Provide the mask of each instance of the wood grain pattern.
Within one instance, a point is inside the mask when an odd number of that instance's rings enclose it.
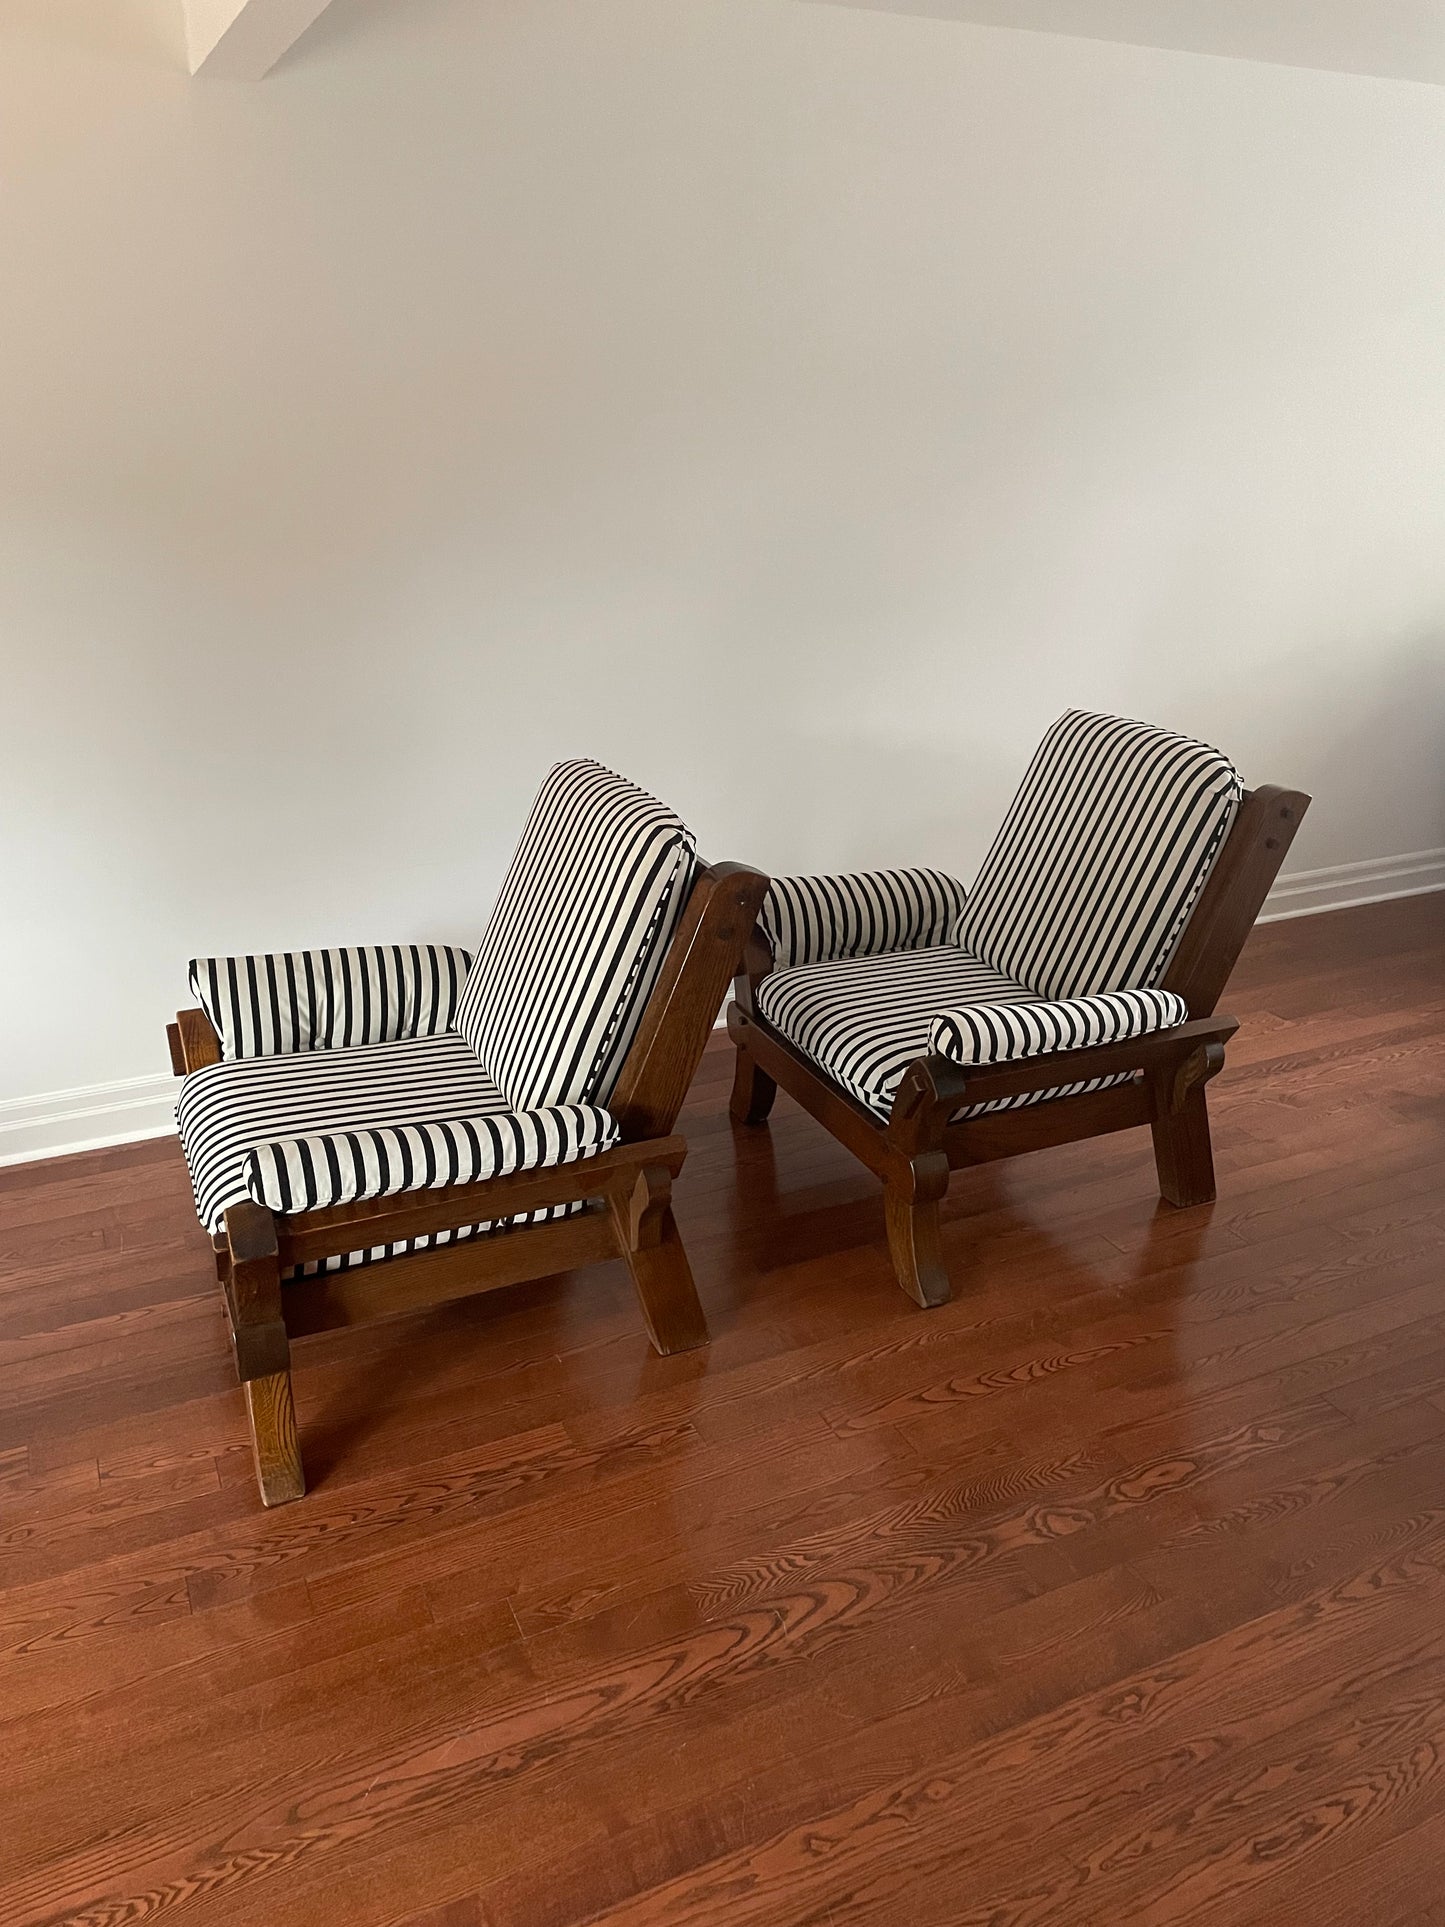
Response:
[[[226,1327],[175,1145],[158,1141],[0,1173],[0,1919],[9,1927],[581,1927],[890,1927],[1207,1923],[1207,1927],[1442,1927],[1445,1804],[1445,897],[1272,926],[1252,937],[1230,988],[1243,1028],[1210,1095],[1219,1127],[1216,1203],[1161,1209],[1146,1140],[1096,1139],[958,1173],[937,1212],[942,1253],[969,1288],[924,1319],[894,1291],[873,1179],[781,1094],[769,1133],[735,1140],[727,1119],[733,1052],[710,1045],[680,1121],[692,1153],[667,1205],[661,1183],[628,1207],[656,1253],[675,1213],[714,1332],[711,1349],[658,1357],[638,1347],[634,1283],[621,1261],[295,1342],[311,1492],[305,1504],[259,1513]]]
[[[178,1012],[175,1024],[167,1027],[173,1069],[178,1076],[222,1061],[222,1054],[220,1038],[205,1011],[197,1007]]]
[[[252,1435],[254,1463],[262,1499],[267,1507],[288,1503],[303,1496],[305,1488],[298,1439],[290,1372],[280,1372],[243,1381],[242,1388]]]

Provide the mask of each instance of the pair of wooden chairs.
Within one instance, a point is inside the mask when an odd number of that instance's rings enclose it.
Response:
[[[198,1004],[169,1027],[180,1133],[229,1318],[264,1504],[287,1503],[305,1491],[290,1376],[292,1338],[612,1258],[629,1265],[653,1345],[664,1354],[705,1344],[708,1333],[669,1200],[687,1146],[673,1126],[733,973],[734,1119],[761,1124],[779,1083],[883,1179],[889,1247],[899,1282],[924,1306],[948,1298],[937,1207],[957,1166],[1148,1122],[1165,1199],[1185,1206],[1214,1196],[1205,1088],[1236,1025],[1213,1008],[1309,799],[1280,789],[1247,793],[1218,752],[1147,726],[1074,711],[1054,727],[1035,760],[972,892],[935,871],[771,880],[744,865],[700,863],[688,828],[657,800],[591,761],[559,764],[540,792],[476,955],[438,945],[199,959],[190,968]]]

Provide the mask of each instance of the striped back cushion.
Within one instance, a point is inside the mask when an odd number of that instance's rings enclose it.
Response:
[[[450,1028],[472,960],[467,952],[447,946],[407,945],[348,948],[268,955],[194,959],[188,966],[191,988],[215,1028],[226,1060],[376,1044],[444,1033]]]
[[[573,760],[554,767],[541,789],[505,880],[462,995],[455,1024],[516,1110],[563,1103],[607,1102],[690,890],[696,845],[681,819],[646,792],[590,760]]]
[[[1209,746],[1150,725],[1073,710],[1052,727],[1037,752],[952,934],[955,942],[1044,998],[1063,999],[1147,987],[1161,974],[1242,799],[1241,779],[1226,758]]]

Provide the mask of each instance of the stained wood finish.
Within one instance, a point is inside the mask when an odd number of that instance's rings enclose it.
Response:
[[[964,1070],[942,1058],[931,1057],[911,1066],[901,1081],[883,1140],[884,1211],[889,1249],[897,1278],[920,1306],[931,1309],[948,1301],[950,1286],[941,1233],[940,1207],[948,1191],[950,1168],[943,1140],[948,1118],[960,1106],[968,1081]]]
[[[619,1244],[628,1264],[654,1349],[663,1357],[694,1349],[708,1342],[708,1330],[671,1205],[672,1174],[665,1166],[652,1165],[640,1172],[630,1197],[614,1193],[609,1202]]]
[[[1245,795],[1239,812],[1165,972],[1161,987],[1183,996],[1193,1018],[1212,1015],[1312,800],[1307,794],[1268,784]]]
[[[663,1356],[707,1344],[707,1326],[669,1202],[670,1184],[686,1156],[686,1139],[671,1133],[726,990],[755,925],[769,881],[763,874],[732,862],[700,866],[610,1103],[624,1142],[596,1158],[463,1184],[281,1216],[251,1202],[230,1209],[213,1249],[242,1383],[262,1502],[271,1507],[304,1494],[290,1383],[289,1339],[555,1274],[575,1266],[621,1256],[631,1271],[652,1345]],[[346,1254],[506,1219],[561,1203],[585,1207],[574,1219],[446,1244],[344,1275],[321,1274],[281,1287],[296,1268]],[[166,1029],[172,1067],[180,1075],[221,1060],[220,1040],[204,1010],[188,1010]]]
[[[344,1272],[321,1273],[288,1282],[284,1287],[287,1330],[297,1337],[364,1324],[377,1318],[417,1310],[612,1259],[618,1255],[616,1232],[600,1200],[579,1215],[497,1238],[495,1249],[488,1251],[484,1278],[471,1241]]]
[[[1206,1103],[1206,1084],[1224,1068],[1225,1054],[1222,1042],[1215,1041],[1200,1046],[1173,1069],[1172,1076],[1157,1079],[1152,1098],[1152,1130],[1161,1197],[1169,1204],[1182,1208],[1211,1202],[1217,1197],[1211,1138]]]
[[[205,1011],[199,1007],[178,1012],[175,1024],[166,1027],[172,1067],[176,1075],[182,1075],[221,1061],[222,1054],[220,1039]]]
[[[267,1209],[252,1202],[231,1206],[225,1214],[225,1249],[221,1280],[236,1356],[238,1377],[244,1381],[289,1371],[290,1361],[275,1220]]]
[[[290,1372],[282,1372],[245,1381],[243,1387],[253,1447],[255,1471],[264,1503],[269,1507],[290,1502],[303,1496],[305,1490]]]
[[[1161,981],[1183,998],[1191,1016],[1184,1024],[1143,1037],[991,1065],[964,1068],[937,1054],[919,1058],[901,1077],[885,1124],[770,1023],[757,1007],[757,987],[773,968],[772,945],[759,925],[746,945],[728,1025],[738,1056],[729,1115],[737,1125],[758,1125],[768,1118],[774,1084],[784,1089],[883,1181],[885,1222],[896,1282],[923,1309],[947,1303],[951,1289],[938,1234],[938,1212],[951,1170],[1148,1123],[1152,1129],[1161,1198],[1179,1207],[1207,1202],[1215,1196],[1212,1145],[1204,1086],[1223,1064],[1223,1046],[1238,1026],[1233,1018],[1214,1019],[1212,1013],[1311,800],[1306,794],[1270,786],[1247,792]],[[1002,1114],[960,1117],[963,1108],[1125,1074],[1131,1083]]]
[[[697,879],[609,1104],[627,1142],[661,1138],[671,1132],[766,896],[769,879],[760,872],[727,861],[705,868]]]
[[[776,1083],[748,1053],[740,1051],[736,1054],[733,1089],[730,1100],[730,1114],[736,1122],[751,1125],[762,1124],[769,1117],[777,1092]]]
[[[304,1504],[262,1513],[211,1262],[174,1143],[147,1143],[0,1173],[0,1919],[9,1924],[184,1922],[195,1927],[884,1927],[986,1921],[1061,1927],[1437,1927],[1445,1854],[1445,896],[1274,926],[1252,936],[1229,992],[1241,1029],[1212,1085],[1220,1185],[1214,1206],[1161,1209],[1144,1137],[1101,1137],[957,1172],[939,1215],[944,1256],[970,1287],[926,1319],[893,1290],[875,1179],[782,1094],[769,1132],[734,1136],[726,1117],[731,1051],[710,1049],[679,1124],[693,1148],[670,1201],[716,1333],[710,1350],[659,1359],[640,1343],[633,1284],[622,1261],[297,1343],[294,1381],[312,1488]]]
[[[561,1165],[514,1172],[477,1182],[362,1201],[276,1218],[276,1235],[283,1270],[336,1252],[363,1248],[476,1222],[519,1215],[546,1206],[607,1195],[619,1185],[630,1196],[638,1171],[651,1163],[677,1173],[687,1156],[686,1138],[675,1136],[615,1147],[595,1157]],[[493,1256],[506,1246],[523,1251],[531,1231],[519,1230],[486,1242],[486,1251]]]

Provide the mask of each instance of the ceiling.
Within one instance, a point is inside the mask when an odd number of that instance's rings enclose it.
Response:
[[[1215,56],[1445,85],[1445,0],[812,0],[824,4],[1148,46]],[[183,29],[191,72],[222,78],[260,78],[303,37],[316,53],[348,34],[361,32],[400,0],[0,0],[0,24],[56,33],[85,33],[111,43],[124,32],[173,46]]]
[[[1445,0],[825,0],[829,4],[1032,30],[1304,67],[1445,84]]]

